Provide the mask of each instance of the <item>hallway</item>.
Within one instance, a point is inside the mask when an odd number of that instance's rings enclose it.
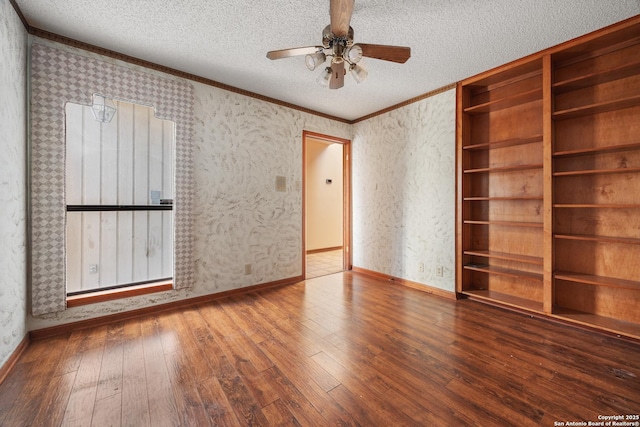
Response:
[[[309,279],[335,273],[343,271],[343,250],[341,249],[336,250],[306,254],[306,279]]]

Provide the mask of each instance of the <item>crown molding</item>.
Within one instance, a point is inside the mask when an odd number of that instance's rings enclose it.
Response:
[[[428,92],[413,98],[407,100],[370,114],[366,115],[354,120],[350,121],[350,124],[358,123],[369,119],[389,112],[423,100],[447,91],[451,89],[456,88],[457,83],[452,83],[442,87]]]

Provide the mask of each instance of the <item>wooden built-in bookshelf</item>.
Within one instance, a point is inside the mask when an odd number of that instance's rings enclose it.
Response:
[[[640,16],[462,81],[457,87],[457,292],[468,297],[534,312],[547,316],[640,339],[640,163],[640,20]]]

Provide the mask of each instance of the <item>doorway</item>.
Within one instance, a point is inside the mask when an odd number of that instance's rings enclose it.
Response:
[[[350,140],[303,130],[303,189],[302,193],[303,213],[303,277],[306,279],[339,272],[351,269],[351,177]]]

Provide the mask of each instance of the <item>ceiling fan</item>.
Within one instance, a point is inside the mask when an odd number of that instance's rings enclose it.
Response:
[[[349,69],[355,80],[359,83],[365,79],[368,72],[358,63],[362,57],[367,57],[400,63],[404,63],[410,58],[411,52],[409,47],[372,44],[353,43],[353,28],[349,26],[354,6],[354,0],[330,0],[330,24],[324,28],[322,35],[322,46],[312,46],[269,51],[266,57],[273,60],[295,56],[305,55],[305,63],[311,71],[330,58],[330,65],[325,68],[317,80],[321,84],[328,85],[330,89],[337,89],[344,86],[344,77],[346,73],[345,63],[349,64]]]

